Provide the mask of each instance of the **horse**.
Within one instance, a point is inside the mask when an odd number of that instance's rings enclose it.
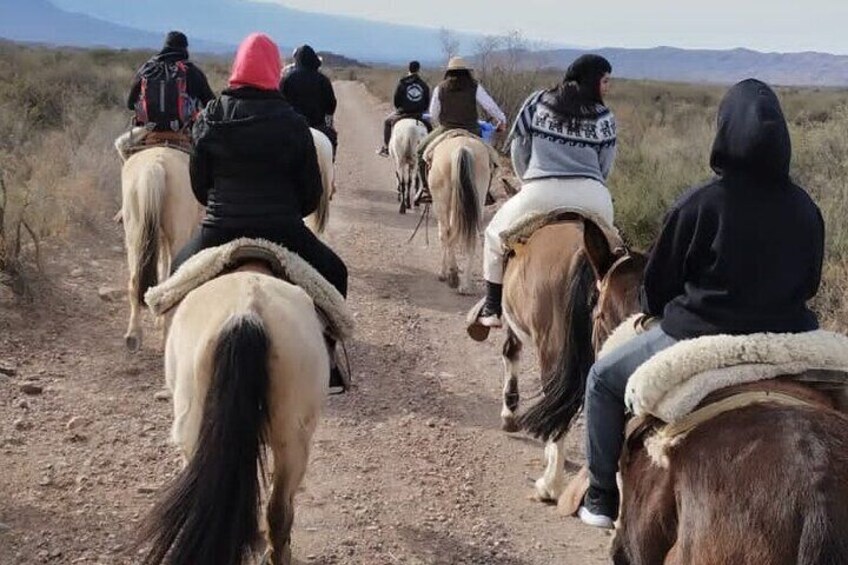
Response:
[[[704,421],[665,453],[663,465],[656,464],[644,435],[630,435],[620,462],[622,509],[611,551],[613,562],[620,565],[660,563],[701,565],[779,563],[823,564],[848,562],[848,509],[843,502],[848,496],[848,417],[826,402],[813,401],[804,405],[785,405],[767,402],[741,406]],[[576,267],[576,276],[590,284],[574,284],[569,288],[570,316],[568,348],[539,403],[518,419],[519,426],[539,437],[557,439],[566,434],[583,401],[588,366],[614,329],[639,308],[638,293],[645,262],[644,255],[627,251],[617,254],[593,230],[586,230],[585,252]],[[770,386],[787,388],[778,381]]]
[[[446,281],[450,288],[458,288],[459,294],[470,294],[474,292],[471,278],[482,214],[482,209],[492,176],[489,148],[480,140],[465,135],[440,141],[434,149],[428,178],[439,228],[439,236],[443,254],[439,280]],[[466,264],[460,279],[456,255],[458,246],[465,250]]]
[[[321,324],[312,299],[299,287],[272,276],[265,264],[254,262],[205,283],[188,293],[173,313],[165,348],[166,383],[172,394],[174,417],[171,436],[182,452],[184,467],[145,520],[140,543],[153,541],[144,565],[167,563],[209,563],[238,565],[261,549],[259,515],[260,493],[270,492],[266,510],[268,552],[266,556],[272,565],[291,564],[290,540],[294,508],[293,498],[305,474],[313,435],[319,419],[329,382],[330,360]],[[265,447],[271,450],[271,491],[265,488]]]
[[[596,224],[573,213],[569,219],[545,225],[533,232],[524,244],[514,250],[506,263],[503,284],[503,309],[506,334],[502,352],[504,374],[501,416],[503,431],[514,432],[519,430],[516,414],[519,407],[518,377],[521,354],[525,345],[535,346],[543,387],[556,380],[556,375],[566,361],[573,346],[569,341],[572,334],[571,321],[583,322],[587,303],[569,300],[573,287],[582,291],[593,285],[591,272],[584,270],[586,245],[607,237]],[[548,439],[545,449],[546,470],[535,484],[536,497],[540,500],[557,500],[564,489],[564,436]],[[580,407],[576,401],[562,408],[561,416],[571,419]],[[589,359],[580,357],[580,366],[588,370]],[[573,328],[579,333],[581,328]]]
[[[152,147],[131,154],[124,163],[122,169],[122,206],[120,214],[124,228],[129,275],[128,294],[131,314],[124,342],[130,351],[137,351],[142,344],[141,310],[146,290],[168,276],[172,260],[181,247],[187,243],[201,219],[203,210],[192,193],[189,175],[189,155],[185,152],[171,147]]]
[[[316,235],[324,234],[329,219],[329,204],[335,193],[335,169],[332,144],[329,138],[322,132],[314,128],[310,128],[316,150],[323,188],[322,195],[316,211],[307,218],[307,224]]]
[[[419,119],[406,118],[398,121],[393,128],[389,144],[389,153],[395,165],[395,172],[397,180],[398,199],[400,203],[399,213],[405,214],[408,209],[412,208],[413,190],[413,183],[415,192],[419,190],[421,180],[418,171],[417,147],[427,134],[427,129]]]

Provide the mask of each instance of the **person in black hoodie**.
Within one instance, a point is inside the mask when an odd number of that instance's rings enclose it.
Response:
[[[389,157],[388,146],[394,125],[400,120],[410,118],[420,121],[427,129],[428,133],[433,130],[429,121],[424,119],[424,115],[428,110],[430,102],[430,87],[420,75],[420,63],[416,61],[411,61],[408,68],[409,73],[400,80],[395,90],[393,99],[395,111],[387,117],[384,123],[384,142],[377,154],[384,157]]]
[[[584,408],[587,432],[586,452],[591,482],[578,516],[589,525],[612,528],[620,501],[615,479],[625,424],[624,401],[626,383],[632,373],[651,356],[681,340],[719,334],[796,333],[818,329],[817,316],[806,306],[819,289],[824,251],[824,224],[820,211],[809,195],[790,179],[791,144],[787,125],[775,93],[764,83],[750,78],[732,87],[721,102],[718,114],[718,129],[711,153],[711,166],[717,177],[686,192],[669,211],[646,268],[642,296],[644,312],[663,319],[660,325],[619,348],[595,364],[588,375]]]
[[[189,60],[188,43],[186,35],[178,31],[172,31],[167,34],[162,50],[138,70],[131,85],[126,104],[129,110],[136,111],[141,94],[142,84],[142,73],[149,65],[157,63],[164,63],[171,65],[181,62],[186,66],[186,93],[190,99],[194,108],[199,112],[206,104],[216,97],[209,85],[207,78],[201,69]],[[170,124],[155,123],[153,131],[167,131],[172,129]],[[141,126],[148,125],[137,121],[134,125]]]
[[[278,90],[281,62],[278,47],[267,35],[256,33],[247,37],[240,46],[234,62],[228,89],[207,107],[194,125],[190,172],[192,189],[198,201],[206,207],[206,214],[199,231],[177,255],[172,266],[173,273],[189,258],[203,249],[224,244],[242,237],[265,239],[279,244],[303,258],[345,297],[347,293],[348,271],[343,261],[305,226],[303,218],[316,211],[323,189],[315,147],[306,120],[292,109]],[[338,368],[333,367],[331,388],[343,390],[347,387]]]
[[[332,118],[336,111],[337,103],[331,81],[319,71],[322,62],[312,47],[308,45],[303,45],[296,50],[295,59],[295,65],[280,81],[279,88],[294,110],[305,117],[310,127],[321,131],[329,137],[335,150],[337,146],[337,134],[332,125]]]

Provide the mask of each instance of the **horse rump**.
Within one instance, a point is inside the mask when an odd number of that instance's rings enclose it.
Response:
[[[254,312],[231,317],[223,327],[213,353],[213,371],[203,410],[196,451],[187,465],[152,510],[142,528],[139,544],[153,542],[143,565],[158,565],[164,562],[174,565],[200,564],[239,565],[256,549],[259,541],[258,512],[261,488],[258,470],[264,467],[262,447],[268,420],[267,398],[269,377],[268,364],[269,339],[261,319]]]
[[[588,371],[595,360],[592,345],[592,300],[595,290],[595,275],[585,255],[581,253],[567,289],[568,300],[565,313],[565,322],[568,326],[564,334],[565,338],[559,354],[549,373],[542,376],[543,392],[542,398],[517,419],[517,425],[528,433],[545,441],[556,441],[566,434],[574,418],[582,408]]]

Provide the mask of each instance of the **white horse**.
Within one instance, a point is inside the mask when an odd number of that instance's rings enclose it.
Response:
[[[313,232],[319,235],[325,231],[329,218],[329,204],[335,192],[335,167],[333,159],[333,148],[330,139],[323,133],[318,130],[310,128],[316,150],[318,162],[322,180],[323,191],[317,210],[307,218],[307,224]]]
[[[125,341],[127,347],[134,351],[142,346],[141,310],[146,290],[168,276],[171,262],[178,251],[187,243],[201,218],[203,210],[192,193],[189,175],[189,155],[182,151],[165,147],[154,147],[134,153],[127,158],[122,169],[122,215],[129,272],[128,293],[130,316]]]
[[[260,550],[259,500],[262,492],[270,492],[266,512],[270,564],[287,565],[291,563],[290,537],[293,520],[293,498],[305,474],[312,440],[328,388],[330,361],[321,324],[312,299],[301,288],[274,277],[263,263],[250,263],[234,272],[212,279],[189,293],[174,311],[165,349],[166,382],[173,396],[174,419],[171,436],[182,452],[186,466],[148,517],[141,539],[153,542],[144,565],[166,563],[239,565]],[[272,454],[270,490],[263,488],[265,477],[260,466],[267,445]]]
[[[404,214],[412,207],[413,189],[417,192],[420,186],[420,178],[418,174],[418,168],[417,149],[420,143],[427,135],[427,130],[424,124],[418,119],[407,118],[398,121],[393,128],[389,146],[389,153],[395,165],[397,182],[398,198],[400,204],[399,213]]]
[[[458,288],[460,294],[470,294],[474,292],[471,276],[483,212],[482,208],[492,175],[490,152],[483,142],[475,138],[462,136],[441,141],[434,149],[428,178],[433,200],[433,204],[438,220],[440,240],[443,252],[440,280],[446,281],[451,288]],[[463,247],[466,254],[466,263],[461,282],[456,257],[457,247]]]

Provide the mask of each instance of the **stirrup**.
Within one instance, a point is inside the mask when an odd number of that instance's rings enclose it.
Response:
[[[466,330],[469,336],[474,340],[480,342],[486,341],[490,333],[491,328],[480,323],[480,314],[485,304],[485,297],[479,300],[477,304],[469,311],[466,317]]]

